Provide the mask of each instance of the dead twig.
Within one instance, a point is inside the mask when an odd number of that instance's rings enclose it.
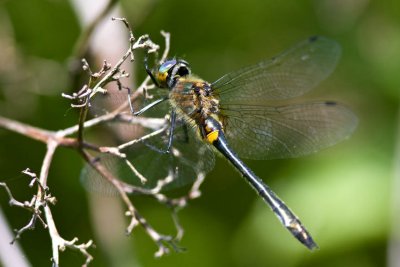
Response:
[[[10,204],[26,209],[32,213],[31,220],[16,233],[16,239],[20,237],[23,232],[34,227],[38,219],[48,231],[52,241],[52,255],[53,266],[59,266],[59,252],[68,248],[79,251],[83,254],[86,259],[83,266],[87,266],[93,259],[87,250],[94,244],[90,239],[87,243],[77,244],[78,239],[76,237],[69,241],[61,237],[57,229],[49,204],[55,204],[55,198],[51,195],[47,186],[47,182],[49,175],[49,169],[56,149],[60,146],[76,149],[86,161],[92,167],[103,177],[114,186],[127,209],[126,214],[130,219],[126,230],[129,235],[137,226],[141,226],[158,247],[155,255],[159,257],[169,252],[171,248],[176,251],[183,250],[177,244],[184,232],[176,213],[182,208],[186,206],[188,201],[200,196],[199,188],[204,179],[205,174],[200,173],[188,194],[178,198],[169,198],[161,191],[175,179],[171,173],[159,181],[154,188],[148,189],[124,183],[116,177],[104,166],[85,150],[90,149],[98,152],[109,153],[124,159],[125,155],[121,150],[127,147],[165,132],[167,123],[165,119],[132,117],[125,112],[129,106],[133,109],[131,102],[151,88],[155,88],[150,78],[146,77],[139,87],[131,93],[129,88],[122,86],[121,80],[130,75],[120,68],[127,59],[134,60],[134,52],[139,49],[145,50],[146,53],[155,53],[159,50],[159,46],[151,41],[148,35],[142,35],[136,39],[129,25],[125,19],[115,19],[123,22],[128,29],[130,46],[118,62],[113,67],[105,61],[97,72],[93,72],[86,60],[82,61],[84,70],[89,74],[89,81],[77,92],[70,95],[62,94],[64,98],[74,101],[70,106],[80,109],[78,124],[74,126],[54,132],[42,129],[4,118],[0,116],[0,127],[13,131],[44,143],[48,146],[44,157],[39,178],[27,169],[24,173],[32,178],[32,185],[37,185],[37,192],[29,202],[20,202],[15,199],[6,184],[0,183],[5,188],[10,200]],[[88,143],[84,138],[84,131],[93,126],[112,121],[120,121],[143,126],[153,130],[152,132],[114,147],[105,147]],[[172,210],[172,216],[177,232],[175,237],[158,233],[134,206],[132,200],[127,196],[131,193],[141,193],[152,197]],[[112,82],[116,82],[120,90],[127,90],[127,95],[129,99],[111,112],[89,120],[87,118],[92,99],[99,94],[107,94],[106,85]],[[170,36],[168,32],[161,32],[165,39],[165,47],[160,62],[165,61],[168,55],[170,44]],[[135,166],[125,158],[125,162],[136,176],[144,183],[148,180],[135,167]],[[68,137],[77,133],[77,138]]]

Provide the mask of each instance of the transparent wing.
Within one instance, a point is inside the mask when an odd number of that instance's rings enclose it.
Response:
[[[332,102],[311,102],[313,103],[296,104],[287,106],[275,107],[236,105],[226,105],[221,112],[225,119],[225,134],[232,149],[237,152],[240,157],[252,159],[269,159],[297,157],[313,153],[323,148],[331,146],[349,136],[354,130],[357,124],[357,117],[347,108],[339,104]]]
[[[210,147],[197,137],[192,129],[187,129],[183,126],[176,128],[171,153],[167,154],[154,150],[154,147],[165,150],[168,138],[166,134],[162,136],[156,136],[147,140],[147,143],[153,147],[153,150],[141,142],[122,152],[126,154],[129,161],[136,169],[136,170],[148,180],[145,184],[142,184],[139,178],[123,160],[117,157],[110,155],[102,155],[99,159],[104,166],[116,177],[132,185],[148,189],[155,188],[158,182],[168,177],[172,178],[172,182],[163,187],[163,191],[183,186],[191,183],[200,175],[205,174],[213,168],[214,164],[214,154]],[[115,189],[102,177],[87,164],[81,174],[81,179],[84,186],[88,191],[97,192],[107,195],[112,195],[116,194]]]
[[[322,37],[313,37],[300,43],[279,55],[271,59],[262,61],[255,65],[244,68],[226,75],[221,78],[212,84],[215,93],[220,96],[221,105],[230,104],[251,104],[257,101],[284,99],[300,96],[314,87],[321,81],[325,79],[334,69],[340,56],[341,50],[339,45],[335,41]]]

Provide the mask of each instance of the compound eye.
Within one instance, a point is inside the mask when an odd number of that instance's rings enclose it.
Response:
[[[177,61],[175,60],[169,60],[165,62],[159,67],[159,73],[166,73],[170,71],[172,67],[176,65]]]
[[[177,74],[181,77],[185,76],[190,74],[190,71],[188,67],[186,66],[182,66],[180,67],[179,68]]]
[[[155,78],[158,82],[159,86],[163,88],[166,87],[167,87],[167,80],[168,80],[172,70],[173,70],[177,63],[177,61],[175,60],[169,60],[160,65],[159,69],[158,67],[158,72],[155,73]]]

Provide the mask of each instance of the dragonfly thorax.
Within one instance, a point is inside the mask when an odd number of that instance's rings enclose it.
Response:
[[[169,98],[173,106],[188,119],[194,121],[198,125],[203,125],[206,119],[211,116],[218,116],[219,110],[219,101],[214,94],[209,83],[192,75],[179,78],[170,92]]]

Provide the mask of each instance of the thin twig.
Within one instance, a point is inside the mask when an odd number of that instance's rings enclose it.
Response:
[[[162,64],[167,58],[169,54],[170,48],[170,33],[162,30],[161,33],[163,36],[165,40],[165,46],[163,54],[159,62],[159,64]]]
[[[32,213],[32,216],[28,223],[24,226],[17,230],[15,230],[15,235],[14,239],[10,242],[12,244],[21,237],[21,236],[26,230],[30,230],[34,229],[36,221],[39,218],[45,228],[47,227],[46,223],[44,221],[41,216],[41,213],[40,208],[45,204],[40,199],[39,200],[35,194],[30,201],[21,202],[15,199],[12,194],[11,191],[6,184],[7,183],[0,183],[0,186],[4,187],[8,195],[9,199],[9,204],[12,206],[20,207],[29,211]],[[38,203],[41,205],[36,205],[36,203]]]
[[[169,252],[169,249],[165,246],[165,242],[172,246],[173,242],[174,242],[172,237],[159,234],[147,221],[138,211],[134,206],[125,191],[123,183],[121,182],[115,177],[102,165],[86,152],[82,151],[83,155],[90,164],[100,175],[108,180],[118,191],[121,198],[126,205],[128,209],[126,215],[130,217],[130,222],[127,228],[127,234],[130,234],[136,226],[140,224],[157,245],[158,245],[159,249],[156,253],[156,256],[159,257]]]
[[[86,249],[92,245],[91,239],[88,243],[81,245],[75,245],[78,239],[74,238],[72,241],[68,241],[62,238],[59,234],[50,209],[49,205],[44,205],[44,212],[48,228],[49,233],[52,241],[52,261],[54,267],[59,267],[59,251],[63,251],[66,247],[73,248],[82,252],[82,253],[86,258],[84,266],[86,266],[93,259]],[[46,196],[46,192],[42,188],[47,188],[47,182],[49,169],[53,158],[54,153],[58,145],[55,141],[51,140],[47,145],[47,150],[43,162],[41,170],[39,179],[42,187],[38,187],[38,191],[37,196],[42,197]]]
[[[128,116],[125,112],[129,104],[128,100],[111,112],[90,120],[86,121],[91,98],[97,94],[105,92],[104,87],[110,82],[120,83],[120,79],[130,76],[122,70],[121,66],[128,58],[133,59],[133,52],[137,49],[145,49],[149,54],[158,50],[159,46],[153,43],[146,34],[135,40],[128,24],[131,46],[122,57],[112,68],[106,61],[98,72],[93,73],[88,63],[84,61],[84,68],[89,72],[90,80],[88,84],[72,95],[63,95],[68,99],[81,101],[74,106],[81,108],[81,114],[77,125],[55,132],[45,130],[7,119],[0,116],[0,126],[47,144],[47,151],[43,161],[39,179],[35,178],[37,182],[37,193],[28,204],[14,201],[16,205],[29,210],[35,215],[25,227],[24,231],[33,227],[37,218],[47,227],[52,240],[53,262],[55,267],[59,265],[59,252],[67,248],[78,250],[86,257],[85,266],[92,260],[92,256],[86,250],[92,246],[92,240],[80,245],[76,244],[77,238],[67,241],[59,235],[48,203],[55,203],[55,198],[48,193],[47,184],[49,170],[55,150],[59,146],[63,146],[77,149],[83,157],[99,174],[110,182],[117,190],[127,209],[126,214],[131,218],[127,228],[127,233],[131,233],[137,225],[141,225],[146,232],[157,245],[158,249],[155,256],[161,256],[169,252],[169,248],[179,251],[183,249],[177,246],[176,241],[182,239],[183,229],[178,220],[177,211],[187,205],[187,201],[200,195],[199,187],[204,179],[204,174],[200,173],[188,195],[174,199],[169,198],[164,194],[160,192],[175,179],[172,173],[160,180],[154,188],[148,189],[127,184],[115,177],[98,161],[83,149],[88,148],[97,151],[106,151],[111,152],[124,159],[124,155],[120,150],[159,134],[163,133],[166,129],[165,119],[145,118],[139,118]],[[83,133],[85,129],[106,122],[115,120],[140,125],[153,130],[153,132],[115,147],[103,148],[85,142]],[[158,233],[137,210],[127,194],[132,192],[139,192],[153,197],[163,204],[172,208],[172,214],[177,233],[176,238]],[[139,87],[131,94],[130,101],[134,100],[148,88],[154,88],[150,77],[146,77]],[[165,48],[160,62],[165,61],[168,55],[170,44],[170,34],[162,31],[161,33],[165,39]],[[136,175],[144,182],[147,178],[140,174],[128,160],[127,164]],[[5,187],[10,198],[15,200],[7,186],[1,185]],[[78,138],[68,138],[67,136],[78,133]],[[43,210],[46,223],[40,216]],[[121,84],[120,88],[125,89]]]
[[[1,127],[20,134],[26,136],[28,136],[33,139],[46,143],[49,138],[52,134],[52,132],[35,127],[15,121],[4,117],[0,116],[0,125]]]

